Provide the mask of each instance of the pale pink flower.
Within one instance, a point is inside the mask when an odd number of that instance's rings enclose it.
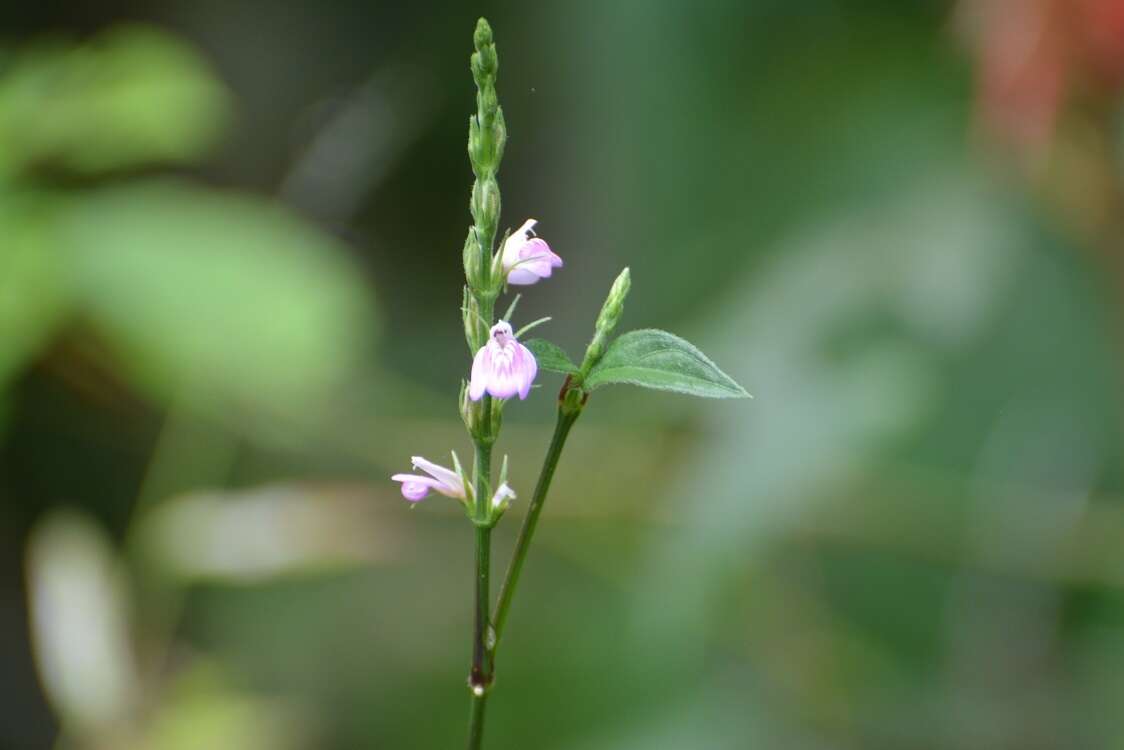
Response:
[[[521,227],[508,237],[502,249],[502,263],[507,283],[514,285],[531,285],[543,278],[551,277],[552,269],[563,265],[562,259],[552,251],[547,243],[535,235],[533,228],[538,222],[529,218]]]
[[[399,473],[392,476],[392,480],[402,482],[401,490],[404,497],[412,502],[416,502],[425,498],[431,490],[456,499],[465,500],[466,496],[465,482],[459,474],[451,470],[431,462],[421,456],[414,456],[411,460],[414,468],[424,470],[429,476]]]
[[[505,509],[511,499],[515,499],[516,493],[506,483],[502,483],[497,489],[492,498],[492,508],[495,510],[501,510]]]
[[[417,502],[428,496],[431,490],[464,502],[471,491],[466,488],[466,483],[459,473],[431,462],[421,456],[414,456],[411,460],[415,469],[420,469],[431,476],[398,473],[392,476],[392,480],[402,482],[401,490],[404,497],[411,502]],[[492,509],[503,510],[516,495],[506,482],[502,482],[491,499]]]
[[[521,400],[526,398],[537,373],[538,366],[534,356],[528,349],[517,341],[509,324],[501,320],[491,328],[489,341],[476,353],[472,367],[468,393],[471,400],[476,401],[481,399],[485,392],[496,398],[505,399],[518,395]]]

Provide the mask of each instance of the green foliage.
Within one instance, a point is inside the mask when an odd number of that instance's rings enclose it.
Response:
[[[692,344],[668,332],[654,329],[643,329],[624,334],[610,344],[604,355],[593,367],[584,384],[590,391],[607,384],[621,383],[709,398],[737,398],[750,397],[747,392]]]
[[[103,191],[74,206],[61,221],[75,293],[84,311],[120,354],[129,374],[157,395],[185,394],[220,404],[297,409],[323,396],[344,377],[362,350],[369,313],[364,284],[337,244],[271,203],[247,197],[215,194],[172,182]]]
[[[540,369],[563,374],[574,374],[578,372],[578,367],[571,361],[566,353],[558,346],[544,339],[532,339],[523,343],[534,355]]]
[[[224,129],[228,108],[227,94],[201,58],[192,49],[173,36],[149,27],[133,26],[109,30],[83,46],[53,44],[33,47],[16,58],[0,82],[0,173],[18,173],[30,167],[45,165],[85,174],[135,167],[154,162],[189,163],[201,155]]]
[[[0,193],[0,230],[4,233],[0,247],[0,388],[4,387],[47,342],[65,315],[68,299],[61,278],[57,254],[52,252],[44,216],[37,201],[26,196],[19,197]]]

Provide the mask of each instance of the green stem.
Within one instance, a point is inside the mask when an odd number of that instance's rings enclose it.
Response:
[[[476,563],[475,584],[475,608],[476,612],[474,632],[473,657],[469,683],[475,695],[480,689],[487,690],[491,682],[491,677],[488,659],[489,652],[488,643],[488,614],[490,607],[489,591],[490,581],[490,543],[491,529],[483,526],[477,526],[475,537],[475,557]]]
[[[493,678],[492,673],[488,633],[490,628],[487,617],[489,609],[490,549],[490,539],[491,529],[483,526],[476,526],[476,617],[473,650],[473,662],[468,682],[472,693],[468,745],[469,750],[478,750],[481,746],[485,708],[490,686]]]
[[[517,539],[512,559],[504,580],[493,619],[495,638],[491,656],[494,662],[494,652],[502,633],[511,604],[547,494],[569,432],[579,415],[580,411],[565,413],[560,408],[552,440],[545,458],[528,510]]]
[[[468,743],[468,750],[479,750],[482,744],[484,723],[484,716],[488,693],[478,694],[474,692],[472,698],[470,710],[470,719]]]
[[[490,552],[491,528],[488,523],[490,496],[489,492],[491,457],[491,446],[482,442],[476,444],[475,459],[475,557],[475,620],[472,669],[469,680],[470,686],[487,688],[490,681],[487,666],[487,644],[488,616],[490,609],[489,589],[490,585]]]
[[[474,468],[475,502],[474,513],[475,535],[475,611],[472,664],[468,682],[472,694],[468,744],[469,750],[477,750],[481,747],[486,700],[492,681],[492,665],[489,633],[492,632],[488,617],[490,609],[490,554],[491,528],[488,524],[490,511],[491,443],[483,440],[477,440],[475,444]],[[486,397],[483,402],[483,412],[488,415],[491,407],[490,399]]]

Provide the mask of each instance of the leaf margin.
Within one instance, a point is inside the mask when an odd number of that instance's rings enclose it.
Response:
[[[681,337],[660,329],[648,328],[630,331],[618,337],[611,343],[602,357],[591,369],[583,384],[586,390],[591,391],[606,385],[623,384],[705,398],[753,398],[746,390],[723,371],[698,348]],[[644,353],[637,362],[651,356],[673,352],[688,356],[695,364],[712,371],[714,377],[708,380],[680,372],[676,373],[666,369],[641,367],[635,362],[613,362],[613,356],[637,339],[646,336],[654,336],[669,344]],[[660,382],[637,374],[645,370],[670,375],[678,375],[686,382],[677,385],[671,382]]]

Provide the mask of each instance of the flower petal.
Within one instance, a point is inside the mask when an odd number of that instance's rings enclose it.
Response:
[[[402,482],[401,492],[406,499],[412,502],[417,502],[428,496],[430,490],[439,490],[440,482],[429,477],[401,473],[392,475],[391,480]]]
[[[562,259],[552,251],[546,241],[532,234],[537,221],[530,219],[505,241],[502,253],[502,261],[507,283],[514,285],[528,285],[536,283],[540,279],[550,277],[553,269],[563,265]]]
[[[508,272],[507,279],[507,283],[513,285],[530,285],[536,283],[540,280],[540,276],[523,266],[519,266]]]
[[[531,351],[521,344],[516,343],[516,354],[512,364],[517,370],[520,380],[518,393],[521,400],[525,399],[529,393],[538,370],[537,361]]]
[[[527,242],[531,239],[533,228],[538,222],[534,219],[529,219],[509,236],[504,245],[502,252],[502,261],[505,268],[509,269],[517,263],[520,257],[519,252]]]
[[[520,259],[516,270],[527,269],[540,278],[545,278],[551,276],[552,268],[561,265],[561,259],[551,251],[548,244],[540,238],[534,238],[525,244],[519,251]],[[557,260],[557,264],[553,261]]]
[[[465,498],[464,481],[453,471],[429,461],[423,457],[415,456],[411,459],[415,468],[419,468],[433,476],[443,487],[433,487],[443,494],[452,497]]]
[[[487,388],[492,367],[492,358],[490,349],[491,341],[477,352],[474,358],[469,385],[469,398],[474,401],[481,400]]]
[[[494,398],[507,399],[511,398],[518,394],[520,389],[520,383],[510,368],[505,368],[504,370],[495,372],[489,380],[487,390]]]
[[[516,494],[507,483],[502,483],[497,489],[492,498],[492,508],[498,509],[509,500],[515,498]]]

